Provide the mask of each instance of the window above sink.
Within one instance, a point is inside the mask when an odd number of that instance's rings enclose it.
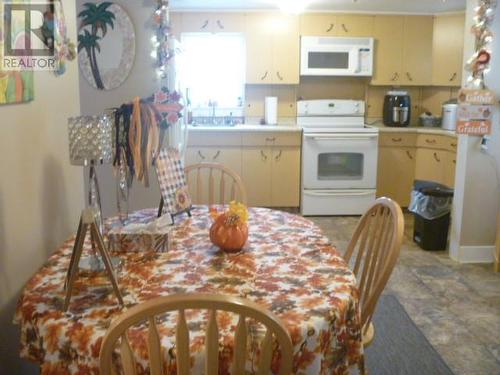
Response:
[[[214,119],[211,123],[224,122],[232,122],[243,117],[245,86],[245,41],[244,34],[238,33],[225,33],[221,34],[205,33],[184,33],[181,35],[182,49],[179,67],[179,76],[182,86],[187,90],[193,118],[208,123],[210,118]]]

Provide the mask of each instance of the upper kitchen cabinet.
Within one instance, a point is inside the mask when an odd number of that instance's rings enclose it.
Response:
[[[180,40],[180,36],[182,31],[182,13],[177,12],[174,12],[170,13],[170,20],[171,34],[178,40]]]
[[[182,32],[208,32],[212,33],[233,32],[244,32],[245,23],[244,21],[245,15],[241,13],[202,13],[186,12],[182,14],[182,19],[181,23],[182,27]]]
[[[371,83],[375,85],[399,85],[402,81],[402,57],[404,17],[398,16],[388,16],[376,15],[374,18],[374,28],[373,35],[376,40],[375,45],[374,72]]]
[[[336,31],[335,32],[336,36],[355,37],[370,37],[373,33],[373,29],[374,17],[366,15],[337,15]]]
[[[277,14],[269,14],[255,13],[247,15],[246,20],[246,48],[247,52],[246,79],[247,84],[299,84],[299,22],[297,16]]]
[[[363,15],[359,15],[335,14],[328,13],[324,14],[306,14],[300,17],[300,34],[306,36],[334,36],[357,37],[368,37],[372,35],[373,31],[373,16]]]
[[[433,19],[429,16],[376,16],[374,21],[374,37],[376,38],[374,74],[371,83],[375,85],[410,85],[421,86],[431,84],[432,64]]]
[[[300,35],[307,36],[336,36],[335,33],[337,21],[337,16],[333,14],[329,13],[315,13],[313,14],[305,14],[300,17]]]
[[[427,16],[406,16],[404,20],[403,46],[402,65],[402,72],[401,83],[404,85],[431,85],[432,81],[432,61],[433,29],[433,17]]]
[[[438,86],[460,86],[461,82],[463,66],[463,46],[464,40],[465,18],[465,14],[456,14],[452,15],[441,15],[434,18],[433,48],[432,69],[432,84]]]

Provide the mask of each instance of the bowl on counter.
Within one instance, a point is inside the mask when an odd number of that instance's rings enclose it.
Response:
[[[419,118],[419,125],[425,127],[439,127],[441,124],[441,117],[439,117],[431,115],[421,115]]]

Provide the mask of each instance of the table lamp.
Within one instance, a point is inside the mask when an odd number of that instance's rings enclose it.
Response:
[[[114,272],[113,265],[114,261],[109,255],[104,243],[102,235],[102,213],[99,189],[95,166],[104,163],[111,163],[113,151],[112,134],[112,120],[106,115],[98,116],[84,116],[72,117],[68,119],[69,152],[71,164],[82,166],[89,166],[89,182],[88,207],[82,213],[65,282],[66,297],[64,305],[64,311],[68,308],[74,281],[78,273],[78,268],[94,271],[101,271],[105,269],[111,281],[116,295],[121,304],[123,303]],[[92,251],[90,257],[81,259],[85,237],[88,230],[90,230]],[[100,254],[102,263],[97,255],[96,247]]]

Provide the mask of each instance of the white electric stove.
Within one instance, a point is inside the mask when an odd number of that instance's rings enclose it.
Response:
[[[376,188],[378,145],[378,129],[364,125],[365,101],[347,100],[311,100],[297,102],[297,124],[303,128],[302,159],[301,212],[304,215],[362,215],[376,199]]]

